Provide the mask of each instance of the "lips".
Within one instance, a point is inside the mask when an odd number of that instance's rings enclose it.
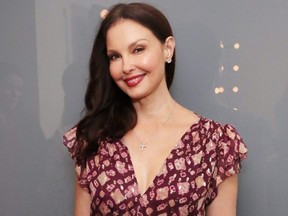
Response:
[[[143,79],[145,75],[146,74],[143,74],[134,76],[124,79],[124,80],[127,86],[132,87],[134,87],[138,85]]]

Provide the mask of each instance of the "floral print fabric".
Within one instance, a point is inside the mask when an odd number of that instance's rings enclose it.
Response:
[[[201,117],[199,121],[191,126],[172,150],[162,166],[162,168],[154,179],[153,184],[142,194],[139,193],[137,182],[128,149],[120,140],[114,141],[108,139],[100,144],[100,147],[97,155],[88,159],[85,168],[76,166],[76,173],[78,174],[79,184],[90,193],[92,201],[91,206],[91,215],[176,215],[183,215],[204,216],[206,207],[210,204],[217,195],[217,186],[228,177],[232,175],[240,172],[241,160],[246,158],[247,150],[245,145],[237,132],[233,126],[227,124],[223,125],[208,119]],[[73,159],[75,160],[75,152],[77,149],[76,132],[76,128],[73,128],[65,134],[63,142],[68,148]]]

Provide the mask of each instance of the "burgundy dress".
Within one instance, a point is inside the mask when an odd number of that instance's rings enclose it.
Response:
[[[221,125],[214,121],[201,117],[199,121],[191,126],[188,131],[184,134],[172,150],[154,179],[152,185],[141,195],[138,189],[137,182],[128,149],[120,140],[112,141],[108,139],[100,144],[99,151],[97,155],[88,159],[84,169],[76,165],[76,172],[79,177],[79,183],[91,196],[92,201],[91,206],[91,215],[181,215],[204,216],[206,207],[210,204],[217,195],[217,188],[220,183],[228,177],[236,173],[240,173],[241,164],[241,160],[246,158],[247,150],[244,143],[235,129],[230,125]],[[73,159],[75,160],[75,151],[77,148],[77,143],[75,137],[76,128],[73,128],[65,134],[63,142],[68,148]]]

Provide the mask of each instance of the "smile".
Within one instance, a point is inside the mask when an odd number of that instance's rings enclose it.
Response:
[[[132,87],[133,87],[139,84],[143,79],[145,75],[146,74],[143,74],[134,76],[124,79],[124,80],[127,86]]]

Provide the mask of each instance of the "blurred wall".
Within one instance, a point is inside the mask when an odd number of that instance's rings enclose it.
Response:
[[[238,216],[287,216],[288,187],[285,185],[288,178],[288,144],[286,139],[288,115],[286,114],[288,107],[288,30],[287,26],[288,14],[288,1],[249,0],[235,1],[184,0],[180,1],[165,0],[151,1],[144,1],[153,4],[166,14],[173,28],[176,40],[177,62],[175,77],[171,91],[176,100],[201,115],[226,123],[232,123],[238,130],[246,142],[249,149],[248,159],[244,161],[239,184]],[[62,143],[62,134],[76,123],[81,115],[88,72],[88,63],[93,41],[100,17],[100,12],[118,1],[64,0],[1,0],[0,5],[0,177],[0,216],[28,215],[67,216],[73,214],[73,163]]]

